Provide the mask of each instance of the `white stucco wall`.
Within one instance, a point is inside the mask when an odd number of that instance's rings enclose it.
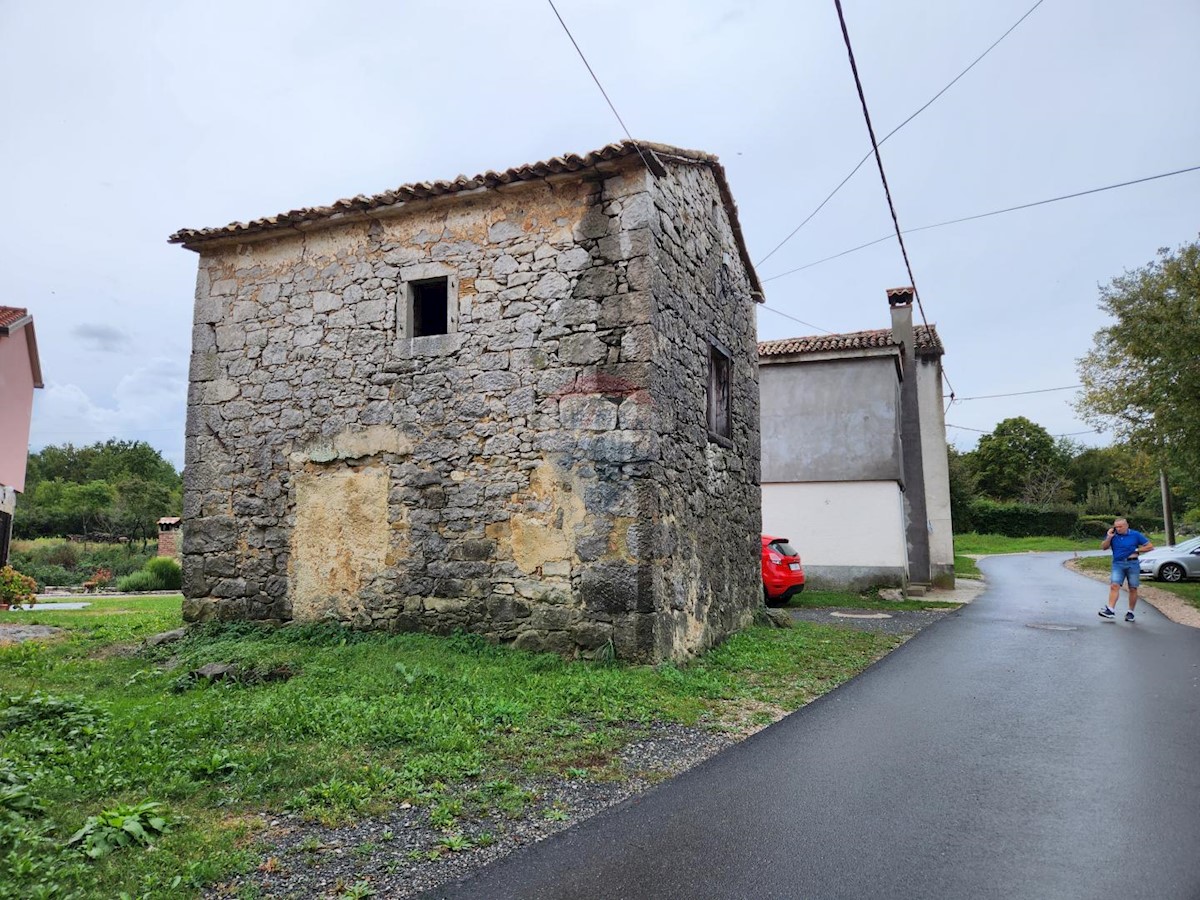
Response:
[[[855,569],[907,569],[902,496],[896,481],[856,482],[765,483],[762,487],[763,533],[786,537],[800,553],[806,571],[829,567],[849,567]]]
[[[931,574],[935,576],[941,571],[953,572],[954,561],[948,466],[940,361],[925,357],[918,361],[919,420],[922,446],[922,466],[924,478],[927,517],[930,530],[930,556]]]

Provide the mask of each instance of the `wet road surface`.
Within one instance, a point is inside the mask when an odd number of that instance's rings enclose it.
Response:
[[[427,896],[453,898],[812,898],[1142,898],[1192,900],[1200,896],[1200,631],[1172,623],[1142,603],[1135,624],[1099,619],[1107,587],[1062,568],[1063,553],[994,557],[980,562],[990,587],[981,598],[926,629],[858,678],[668,783]]]

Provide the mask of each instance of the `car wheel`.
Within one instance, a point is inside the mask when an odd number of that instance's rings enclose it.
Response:
[[[1186,574],[1182,566],[1175,563],[1166,563],[1159,570],[1158,577],[1161,581],[1172,583],[1177,583],[1183,580]]]

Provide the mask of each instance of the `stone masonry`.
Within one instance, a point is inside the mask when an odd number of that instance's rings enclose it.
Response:
[[[592,658],[609,652],[631,660],[678,659],[702,651],[748,623],[761,600],[758,394],[754,302],[760,295],[722,169],[713,156],[657,145],[627,142],[590,153],[450,182],[427,183],[227,228],[180,231],[171,240],[199,253],[187,426],[183,553],[186,620],[340,621],[362,628],[476,633],[523,648]],[[706,416],[714,347],[728,358],[728,435],[713,434]],[[415,292],[430,281],[446,285],[445,333],[422,334]]]

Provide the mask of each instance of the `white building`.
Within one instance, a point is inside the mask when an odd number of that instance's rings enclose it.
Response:
[[[763,532],[788,538],[800,551],[810,586],[855,589],[876,585],[952,584],[954,576],[948,469],[941,387],[943,346],[934,326],[912,326],[912,288],[888,291],[892,328],[759,343],[762,454]]]

